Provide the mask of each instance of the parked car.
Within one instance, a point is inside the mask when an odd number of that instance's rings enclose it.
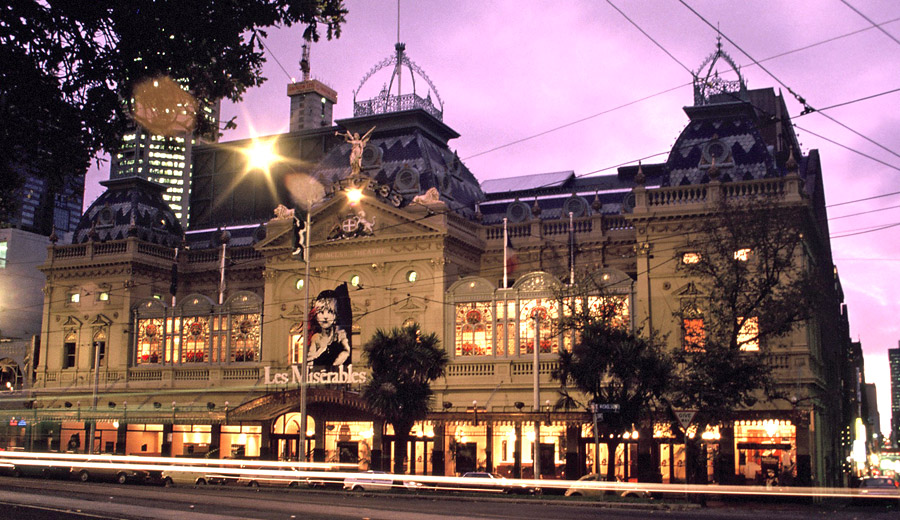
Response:
[[[266,474],[254,475],[241,475],[237,480],[237,485],[245,485],[251,487],[259,487],[260,485],[274,487],[288,487],[293,488],[298,487],[301,482],[306,483],[307,479],[294,474],[297,470],[295,467],[290,469],[283,469],[284,473],[281,475],[270,475]],[[270,470],[277,468],[261,467],[260,469]]]
[[[409,491],[416,491],[424,488],[423,483],[413,480],[403,480],[401,485],[397,485],[391,476],[387,472],[381,471],[370,470],[360,473],[356,476],[346,478],[343,482],[343,489],[353,491],[380,490],[389,490],[395,487]]]
[[[194,471],[181,471],[163,470],[160,475],[160,479],[163,485],[167,487],[197,485],[195,486],[216,485],[220,485],[224,483],[222,476],[206,470]]]
[[[467,482],[463,484],[459,484],[459,489],[465,491],[491,492],[513,494],[535,494],[540,493],[540,489],[517,483],[513,480],[509,480],[504,477],[494,473],[484,472],[467,472],[462,475],[462,478],[472,479],[471,484]]]
[[[573,485],[568,488],[564,494],[566,496],[603,496],[610,492],[609,490]],[[615,492],[622,497],[647,498],[651,497],[649,492],[637,489],[628,489]],[[604,475],[599,475],[595,473],[591,473],[578,479],[577,482],[605,482],[607,481]]]
[[[4,468],[5,472],[14,477],[48,478],[61,479],[66,479],[70,478],[71,472],[70,462],[64,461],[59,461],[59,465],[37,465],[18,463],[14,463]]]
[[[129,482],[143,483],[150,480],[150,474],[147,470],[132,469],[120,463],[114,463],[111,459],[103,457],[97,457],[93,458],[89,458],[76,466],[72,467],[71,472],[77,479],[83,482],[94,481],[102,481],[115,482],[119,484],[125,484]],[[85,463],[100,463],[104,466],[91,466],[81,465]]]

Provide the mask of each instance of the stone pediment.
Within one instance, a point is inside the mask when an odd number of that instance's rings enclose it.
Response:
[[[357,204],[352,206],[341,200],[332,201],[313,215],[312,238],[313,244],[326,243],[336,243],[370,238],[385,239],[413,237],[447,232],[440,224],[441,216],[427,211],[424,207],[410,206],[402,208],[395,208],[372,198],[367,197]]]
[[[688,283],[672,292],[674,295],[684,297],[698,296],[702,296],[703,294],[697,287],[694,282],[688,282]]]

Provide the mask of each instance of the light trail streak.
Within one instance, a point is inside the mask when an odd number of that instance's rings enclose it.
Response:
[[[409,482],[424,490],[460,491],[498,493],[508,490],[543,489],[570,489],[613,492],[620,494],[626,491],[676,496],[687,494],[832,498],[858,498],[900,500],[900,491],[893,494],[873,494],[867,490],[844,488],[678,484],[531,479],[478,479],[462,477],[397,474],[371,474],[354,471],[323,471],[357,466],[352,464],[284,462],[229,459],[195,459],[111,455],[97,456],[63,453],[55,454],[20,452],[0,452],[0,467],[30,466],[144,470],[148,471],[187,472],[209,471],[209,476],[229,479],[256,478],[270,481],[342,484],[344,479],[372,479],[383,480],[384,484],[370,484],[371,488],[410,487]]]

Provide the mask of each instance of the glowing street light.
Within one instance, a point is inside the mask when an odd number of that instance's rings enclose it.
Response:
[[[351,188],[346,191],[346,195],[351,206],[355,206],[357,204],[361,201],[363,197],[363,193],[362,189],[358,188]]]
[[[247,158],[247,172],[258,170],[262,171],[268,175],[272,165],[280,160],[280,158],[275,149],[276,139],[263,140],[253,139],[249,147],[242,150]]]

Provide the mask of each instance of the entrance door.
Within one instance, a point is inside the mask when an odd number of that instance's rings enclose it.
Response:
[[[278,459],[284,461],[294,461],[299,460],[299,453],[298,448],[299,440],[297,435],[282,435],[276,434],[271,437],[276,443]]]
[[[345,463],[358,464],[359,459],[358,454],[358,442],[352,441],[341,441],[337,443],[337,447],[339,455],[339,463]]]
[[[477,455],[477,443],[457,443],[456,456],[456,472],[462,474],[469,472],[476,471]]]

